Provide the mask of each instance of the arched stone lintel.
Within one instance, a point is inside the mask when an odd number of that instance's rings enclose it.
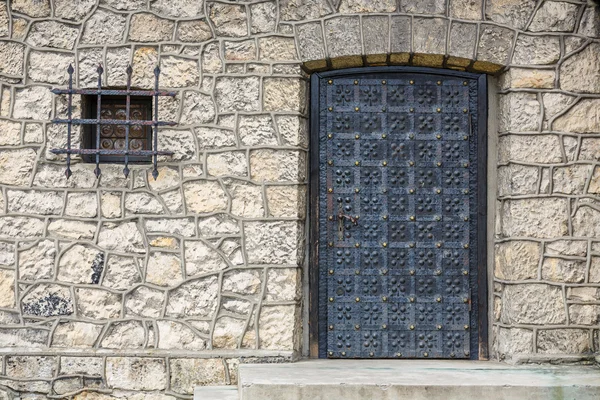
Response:
[[[443,68],[455,70],[495,75],[501,72],[505,67],[502,65],[486,61],[478,61],[466,58],[439,54],[415,53],[392,53],[388,54],[351,55],[325,59],[313,60],[304,61],[303,66],[304,70],[309,73],[337,69],[353,68],[367,66],[413,66],[437,68]]]

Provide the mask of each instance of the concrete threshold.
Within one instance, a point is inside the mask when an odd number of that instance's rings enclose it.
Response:
[[[239,399],[244,400],[388,400],[394,399],[427,400],[441,399],[446,400],[505,400],[600,400],[600,368],[593,366],[542,366],[538,365],[516,366],[494,362],[452,361],[432,360],[428,361],[412,360],[308,360],[290,364],[240,364],[239,369]]]
[[[195,388],[194,393],[193,400],[238,400],[239,398],[238,391],[236,386],[206,386]]]

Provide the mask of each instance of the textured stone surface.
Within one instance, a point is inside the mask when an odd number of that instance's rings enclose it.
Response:
[[[248,26],[247,15],[244,7],[232,4],[216,3],[211,2],[208,6],[209,10],[209,18],[213,24],[218,35],[224,36],[239,37],[246,36],[248,33]]]
[[[159,358],[143,358],[121,357],[108,357],[106,361],[106,374],[107,384],[111,387],[129,390],[160,390],[165,388],[167,383],[166,370],[166,366],[164,360]]]
[[[216,100],[219,112],[244,111],[258,111],[260,106],[259,101],[259,79],[256,77],[233,77],[229,78],[220,78],[216,80],[215,91]]]
[[[491,25],[481,25],[479,42],[477,50],[477,59],[483,61],[490,62],[503,65],[508,63],[508,57],[512,48],[515,35],[513,31],[507,28]]]
[[[568,32],[573,31],[576,23],[578,8],[579,7],[575,4],[557,1],[547,1],[542,4],[540,8],[536,11],[535,15],[528,29],[533,32],[556,31]]]
[[[105,257],[104,253],[90,246],[85,246],[77,244],[63,253],[60,257],[58,264],[58,268],[57,279],[64,282],[77,283],[98,284],[103,269]]]
[[[508,131],[533,131],[537,130],[539,123],[540,104],[535,94],[525,93],[511,93],[500,97],[500,107],[501,111],[500,124],[500,129]]]
[[[151,42],[168,41],[172,38],[174,29],[174,22],[169,20],[157,17],[155,15],[147,13],[141,13],[139,14],[135,14],[131,17],[129,32],[129,40],[139,42]]]
[[[555,193],[576,194],[582,194],[588,177],[592,174],[593,165],[572,165],[570,166],[557,168],[554,172],[553,179],[553,190]]]
[[[259,327],[260,347],[263,349],[273,349],[284,350],[293,348],[293,332],[295,328],[295,306],[266,306],[262,308],[259,320]]]
[[[274,182],[289,181],[293,182],[302,181],[305,173],[304,168],[304,159],[303,155],[295,151],[258,150],[250,152],[250,172],[252,180],[261,181],[267,181]]]
[[[52,95],[49,88],[40,86],[33,86],[21,89],[18,89],[15,94],[13,117],[19,119],[27,119],[48,120],[51,113],[52,99]]]
[[[161,315],[165,300],[165,295],[162,291],[144,286],[140,286],[125,297],[125,314],[128,316],[137,316],[151,318],[156,318]]]
[[[526,284],[521,285],[509,285],[505,286],[502,296],[502,315],[501,319],[503,323],[512,324],[562,324],[566,322],[566,314],[564,306],[564,300],[562,291],[560,287],[541,284]]]
[[[118,318],[121,314],[121,295],[109,292],[109,291],[98,289],[79,288],[74,290],[77,304],[77,309],[80,315],[87,318],[99,320]]]
[[[499,145],[499,162],[505,162],[509,161],[518,162],[533,162],[542,164],[549,163],[557,163],[562,161],[562,156],[559,138],[553,135],[508,135],[500,138]]]
[[[158,331],[160,337],[158,347],[161,349],[175,349],[198,350],[203,350],[206,346],[206,341],[197,336],[191,328],[183,324],[172,321],[157,321]]]
[[[560,131],[582,133],[600,132],[600,100],[596,99],[583,99],[578,102],[567,112],[563,115],[555,119],[553,126],[552,126],[554,130]]]
[[[586,264],[586,259],[574,260],[550,257],[546,257],[543,262],[542,267],[542,279],[555,282],[564,282],[581,283],[585,280]]]
[[[305,24],[297,25],[296,30],[298,38],[300,58],[303,60],[319,60],[325,58],[323,31],[320,23],[307,23]]]
[[[247,238],[246,243],[246,248],[249,263],[270,264],[295,264],[298,253],[298,249],[297,245],[300,233],[297,222],[248,222],[244,224],[244,232]]]
[[[486,17],[495,22],[508,25],[518,29],[522,29],[526,26],[527,22],[534,10],[536,4],[536,0],[486,0]]]
[[[40,47],[46,47],[64,49],[70,50],[74,47],[79,31],[73,26],[53,21],[39,21],[32,24],[26,40],[27,43],[33,46]]]
[[[454,18],[464,19],[477,20],[481,19],[482,15],[483,2],[479,0],[451,0],[449,6],[449,15]]]
[[[541,255],[541,248],[539,243],[530,241],[509,241],[496,244],[495,249],[495,269],[494,273],[495,277],[499,279],[521,281],[519,280],[534,279],[538,277],[538,267]]]
[[[561,65],[560,72],[561,79],[560,84],[562,89],[571,91],[589,93],[596,93],[600,92],[600,71],[593,66],[600,64],[600,44],[596,43],[591,43],[582,51],[573,55],[569,58]]]
[[[87,21],[84,26],[81,38],[81,43],[86,44],[115,44],[121,41],[126,31],[126,16],[101,9],[98,9]]]
[[[552,64],[559,60],[560,56],[560,45],[559,38],[548,36],[540,36],[518,35],[513,57],[512,63],[526,65]]]
[[[24,314],[33,316],[48,317],[73,314],[74,309],[73,304],[74,302],[70,291],[68,287],[51,284],[41,284],[33,287],[33,289],[23,296],[21,303],[22,310]]]
[[[3,56],[0,62],[0,72],[9,75],[21,76],[24,71],[24,60],[25,48],[22,44],[4,41],[0,41],[0,52]]]
[[[275,2],[266,2],[262,3],[254,4],[250,6],[251,24],[251,33],[261,33],[274,31],[275,29],[277,11],[277,6]]]
[[[98,244],[99,246],[108,250],[113,250],[126,253],[128,252],[139,253],[144,251],[144,243],[138,226],[133,221],[120,224],[112,223],[104,223],[101,228],[98,237]]]
[[[9,356],[6,361],[6,375],[10,377],[23,379],[32,378],[49,378],[53,377],[58,366],[56,357],[48,356]]]
[[[516,328],[510,329],[499,327],[498,328],[495,333],[494,350],[497,356],[500,360],[509,359],[515,354],[527,354],[532,353],[533,341],[533,331],[525,329]]]
[[[327,44],[329,57],[337,57],[360,54],[359,50],[361,46],[360,41],[360,29],[358,17],[336,17],[325,21],[324,27],[325,37]]]
[[[54,15],[60,18],[79,22],[91,11],[96,3],[96,0],[78,0],[77,2],[73,2],[68,0],[54,0]]]
[[[217,294],[218,290],[217,279],[214,275],[209,277],[189,281],[181,285],[170,293],[167,305],[167,315],[173,317],[193,316],[208,317],[212,316],[215,312],[217,308]]]
[[[91,348],[95,343],[102,330],[102,325],[80,322],[67,322],[58,324],[53,336],[52,345],[53,347],[84,348]]]
[[[0,306],[10,308],[15,306],[15,275],[14,271],[0,270]]]
[[[538,333],[537,344],[537,351],[543,354],[580,354],[589,352],[590,348],[589,331],[578,329],[555,329],[553,330],[542,330]]]
[[[212,32],[207,22],[203,20],[195,20],[191,21],[184,21],[179,23],[177,29],[177,37],[180,41],[187,42],[203,42],[212,38]]]
[[[179,359],[175,358],[170,360],[170,369],[172,372],[170,383],[171,387],[175,392],[185,394],[192,394],[195,387],[209,385],[223,385],[225,382],[225,368],[222,360],[218,359]]]
[[[192,213],[206,213],[220,211],[225,211],[227,204],[227,200],[226,193],[218,182],[214,181],[192,181],[184,184],[184,195],[188,211]]]
[[[500,210],[502,217],[502,232],[505,237],[516,236],[525,236],[539,238],[552,238],[564,236],[568,233],[568,220],[566,199],[556,198],[547,198],[545,199],[533,199],[513,200],[505,201]]]

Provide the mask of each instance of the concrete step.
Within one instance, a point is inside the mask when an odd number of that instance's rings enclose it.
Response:
[[[596,366],[514,366],[492,362],[455,361],[381,360],[310,360],[289,364],[241,364],[239,368],[239,390],[240,400],[397,400],[405,399],[416,400],[509,400],[600,400],[600,369]]]
[[[237,387],[235,386],[206,386],[195,388],[193,400],[237,400],[239,399]]]

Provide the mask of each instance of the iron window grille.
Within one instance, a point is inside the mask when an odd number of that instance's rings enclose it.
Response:
[[[97,89],[73,89],[73,68],[70,64],[67,70],[69,76],[68,83],[68,89],[53,89],[52,93],[59,95],[67,94],[67,119],[55,118],[52,123],[67,124],[67,149],[52,149],[51,152],[55,154],[66,154],[66,169],[65,174],[68,180],[72,174],[71,167],[71,154],[79,155],[92,160],[96,165],[94,172],[98,179],[101,174],[100,164],[102,156],[108,157],[101,161],[110,161],[123,160],[124,164],[123,172],[126,178],[130,174],[129,163],[151,158],[153,166],[152,176],[156,179],[158,175],[158,155],[170,156],[174,152],[165,150],[158,151],[158,126],[176,126],[175,122],[159,121],[158,116],[158,96],[175,96],[177,92],[159,91],[159,83],[160,69],[158,65],[154,70],[154,90],[132,90],[131,85],[133,69],[129,65],[126,70],[127,80],[127,86],[125,90],[111,89],[102,89],[102,80],[103,68],[100,64],[96,71],[98,75],[97,83]],[[72,118],[72,100],[74,95],[95,96],[95,118]],[[124,148],[117,148],[113,146],[109,148],[102,148],[102,126],[125,126],[125,133]],[[114,102],[115,96],[125,96],[125,119],[118,119],[102,118],[103,95],[109,101]],[[87,137],[92,137],[94,142],[89,144],[96,146],[89,148],[72,148],[72,129],[73,125],[81,125],[89,127],[91,132],[95,126],[95,134]],[[131,119],[132,97],[136,105],[142,99],[150,99],[154,109],[151,120],[143,119]],[[140,127],[147,132],[145,138],[148,144],[146,149],[131,149],[131,130]],[[147,149],[152,143],[152,149]]]

